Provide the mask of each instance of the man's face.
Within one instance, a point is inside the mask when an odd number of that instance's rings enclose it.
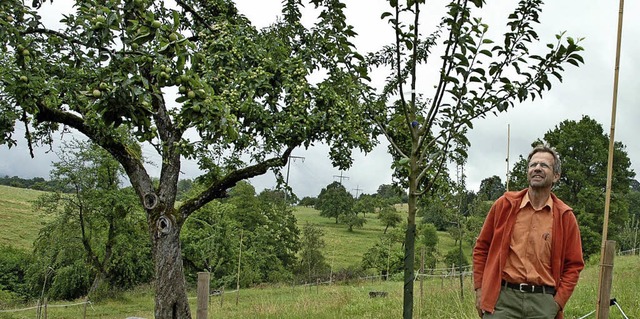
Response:
[[[535,189],[540,189],[549,188],[560,178],[559,174],[554,174],[553,169],[554,159],[552,154],[545,152],[539,152],[534,154],[529,162],[527,175],[529,186]]]

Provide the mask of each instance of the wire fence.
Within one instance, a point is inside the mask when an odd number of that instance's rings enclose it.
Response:
[[[631,249],[623,251],[620,251],[616,254],[620,256],[636,255],[640,253],[640,248],[635,248]]]
[[[24,308],[10,309],[0,310],[0,313],[4,313],[21,312],[31,310],[37,310],[37,317],[40,318],[40,310],[44,308],[57,308],[79,306],[84,305],[88,305],[93,309],[92,301],[86,300],[82,302],[71,303],[65,304],[47,304],[46,302],[43,304],[37,304],[39,305]]]
[[[312,287],[316,286],[337,284],[352,281],[382,281],[404,276],[403,271],[398,273],[377,275],[361,276],[353,278],[336,278],[333,276],[327,280],[322,280],[310,281],[299,284],[294,283],[293,286],[306,287]],[[462,273],[462,276],[468,276],[472,275],[472,265],[461,267],[437,268],[426,269],[422,272],[419,271],[414,274],[414,282],[423,278],[458,278]],[[93,309],[93,305],[89,299],[85,301],[65,304],[39,304],[34,306],[23,308],[0,310],[0,313],[19,312],[31,310],[39,310],[43,308],[69,307],[87,305]],[[211,289],[209,297],[221,296],[225,294],[230,294],[237,293],[239,290],[225,290],[221,288],[212,290]],[[188,297],[189,300],[197,299],[197,296]]]

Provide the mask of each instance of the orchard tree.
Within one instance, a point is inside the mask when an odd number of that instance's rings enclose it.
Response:
[[[419,242],[425,249],[426,257],[426,264],[427,268],[431,269],[435,269],[437,264],[438,250],[437,246],[439,241],[437,229],[434,224],[428,223],[424,223],[419,229]]]
[[[45,25],[40,14],[20,0],[0,1],[0,144],[15,146],[14,130],[21,121],[26,129],[25,140],[30,149],[40,145],[51,145],[58,131],[79,133],[109,152],[121,165],[146,212],[155,268],[155,318],[190,318],[179,239],[182,226],[191,214],[213,200],[226,196],[226,191],[238,182],[284,166],[293,150],[322,140],[331,147],[330,156],[335,166],[345,170],[351,163],[351,149],[358,147],[367,152],[372,149],[371,111],[364,108],[366,69],[350,41],[356,32],[345,22],[344,5],[338,1],[310,0],[308,4],[316,8],[317,18],[309,28],[303,25],[302,1],[284,0],[281,20],[259,31],[227,0],[176,0],[172,2],[152,0],[76,0],[71,10],[62,17],[60,30]],[[202,174],[197,180],[204,185],[202,191],[176,203],[182,158],[197,162]],[[142,148],[161,158],[158,177],[145,165]],[[34,0],[32,5],[47,11],[48,1]]]
[[[383,233],[386,234],[389,227],[395,227],[399,225],[402,221],[402,217],[394,206],[388,205],[382,208],[381,207],[378,217],[381,221],[385,228]]]
[[[378,188],[376,193],[377,197],[385,202],[390,205],[402,203],[405,202],[402,200],[406,197],[406,193],[404,189],[397,185],[391,184],[381,184]]]
[[[381,16],[395,31],[395,41],[376,52],[367,55],[367,61],[372,68],[385,68],[390,71],[386,79],[386,84],[377,97],[376,104],[381,108],[374,118],[380,131],[388,139],[390,152],[394,158],[395,177],[400,179],[408,190],[408,225],[405,239],[404,294],[403,317],[412,318],[416,225],[415,221],[418,198],[429,193],[448,162],[461,162],[466,156],[469,143],[465,133],[471,128],[473,120],[506,111],[518,102],[541,97],[543,92],[550,89],[553,76],[561,81],[561,73],[568,64],[579,66],[582,62],[580,41],[557,34],[555,43],[547,44],[548,50],[541,55],[532,54],[529,48],[540,40],[533,27],[539,22],[542,0],[521,0],[508,16],[503,40],[493,41],[488,36],[489,27],[476,13],[486,4],[484,0],[457,0],[448,2],[444,16],[433,32],[425,37],[420,15],[427,1],[421,0],[404,1],[390,0],[391,10]],[[438,70],[432,83],[427,78],[418,82],[418,76],[428,61],[436,63]]]
[[[306,196],[300,200],[298,204],[299,206],[310,207],[315,206],[317,199],[318,198]]]
[[[375,213],[377,209],[378,209],[380,205],[380,201],[375,197],[371,195],[367,194],[362,194],[357,198],[354,206],[354,210],[356,214],[362,213],[362,217],[366,217],[366,213]]]
[[[338,219],[340,223],[347,225],[349,233],[350,232],[352,232],[354,227],[361,228],[363,228],[364,224],[367,222],[366,218],[357,215],[355,211],[351,210],[352,211],[347,211],[339,215]]]
[[[335,218],[335,223],[338,224],[341,216],[347,216],[345,215],[355,214],[353,210],[355,202],[355,200],[352,195],[348,192],[344,186],[338,182],[333,182],[326,187],[322,189],[314,207],[320,211],[320,216],[331,218]]]
[[[324,234],[323,230],[317,225],[306,222],[302,229],[302,236],[300,242],[301,249],[299,254],[300,258],[299,263],[296,269],[296,274],[301,277],[304,277],[309,283],[330,271],[330,266],[326,261],[326,259],[322,252],[326,245],[326,244],[323,238]]]

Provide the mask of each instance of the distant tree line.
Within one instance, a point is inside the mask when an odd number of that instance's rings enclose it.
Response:
[[[16,176],[9,177],[8,175],[3,176],[5,177],[0,177],[0,185],[11,186],[11,187],[32,189],[36,190],[47,191],[51,191],[59,189],[59,185],[55,181],[47,180],[41,177],[36,177],[29,179],[27,179]]]

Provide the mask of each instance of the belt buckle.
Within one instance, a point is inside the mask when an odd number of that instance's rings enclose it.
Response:
[[[530,285],[529,285],[525,283],[520,283],[519,286],[519,291],[522,292],[530,292],[527,290],[523,289],[523,287],[530,286]],[[531,292],[534,292],[535,286],[531,286]]]

